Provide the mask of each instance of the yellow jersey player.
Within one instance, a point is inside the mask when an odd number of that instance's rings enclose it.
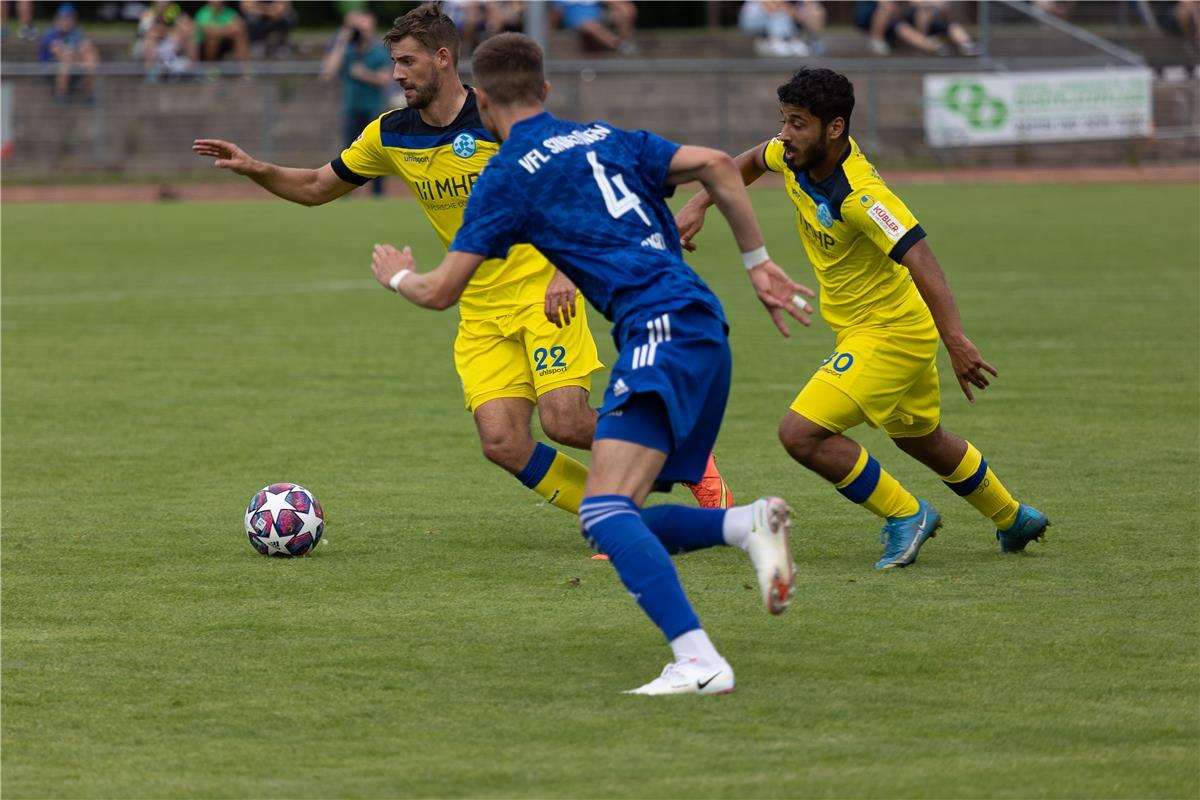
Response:
[[[941,427],[937,359],[939,335],[946,347],[962,392],[973,402],[972,388],[985,389],[996,372],[964,333],[954,298],[920,224],[902,201],[891,192],[849,134],[854,98],[851,82],[831,70],[805,68],[778,89],[783,121],[778,136],[736,158],[747,185],[769,170],[783,175],[788,195],[794,203],[799,234],[819,282],[821,314],[837,334],[835,351],[827,357],[792,403],[779,428],[781,442],[792,457],[834,484],[840,493],[886,520],[883,530],[884,551],[875,568],[903,567],[914,562],[922,545],[941,526],[940,514],[926,501],[915,498],[844,432],[862,423],[883,429],[899,448],[936,472],[947,486],[994,522],[1001,552],[1017,552],[1043,536],[1050,521],[1038,510],[1015,500],[973,445]],[[711,200],[701,191],[676,216],[683,243],[690,250]]]
[[[588,403],[592,373],[603,368],[573,284],[531,246],[515,246],[504,259],[489,259],[477,272],[461,298],[454,360],[464,388],[466,407],[474,416],[484,455],[554,505],[577,514],[588,472],[581,463],[532,437],[531,416],[536,404],[543,430],[555,442],[588,450],[598,416]],[[232,142],[200,138],[193,143],[194,153],[215,158],[215,166],[247,176],[279,197],[308,206],[329,202],[376,177],[395,174],[403,178],[445,246],[457,232],[474,183],[499,145],[481,124],[474,91],[462,84],[457,71],[459,40],[454,23],[433,5],[424,5],[397,19],[385,37],[393,61],[393,78],[403,88],[407,108],[384,113],[332,162],[318,169],[289,169],[254,159]],[[729,492],[711,459],[702,483],[689,486],[702,506],[730,506]]]

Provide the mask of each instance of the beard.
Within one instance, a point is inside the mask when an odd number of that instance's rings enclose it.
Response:
[[[429,83],[423,86],[417,87],[413,87],[414,91],[414,96],[408,101],[407,106],[418,110],[427,107],[437,95],[440,89],[440,76],[435,75]]]
[[[795,151],[790,155],[787,156],[787,161],[794,169],[807,172],[824,161],[828,153],[828,147],[823,144],[815,146],[804,152]]]

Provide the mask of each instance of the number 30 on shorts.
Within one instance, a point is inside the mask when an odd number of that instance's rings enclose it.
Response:
[[[821,366],[829,365],[834,372],[843,373],[850,369],[854,362],[854,356],[847,352],[841,352],[835,351],[823,361]]]
[[[541,372],[551,368],[563,368],[567,366],[567,362],[565,361],[566,351],[565,347],[560,345],[556,345],[549,348],[539,347],[533,351],[536,371]],[[548,359],[551,359],[548,364]]]

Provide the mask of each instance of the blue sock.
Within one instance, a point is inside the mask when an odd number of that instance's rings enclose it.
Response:
[[[637,507],[630,498],[617,495],[586,497],[579,508],[585,536],[594,549],[609,556],[611,564],[627,589],[650,619],[659,627],[668,641],[701,626],[684,592],[673,564],[665,549],[644,523]]]
[[[672,555],[726,544],[723,533],[725,509],[705,509],[674,505],[660,505],[641,510],[641,516],[646,525],[662,544],[668,553]]]

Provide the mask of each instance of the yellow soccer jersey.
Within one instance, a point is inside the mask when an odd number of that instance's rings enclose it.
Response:
[[[474,92],[470,90],[466,101],[456,120],[444,129],[425,124],[417,109],[403,109],[384,113],[330,164],[340,179],[361,186],[374,177],[397,175],[403,178],[417,199],[444,246],[448,247],[461,225],[466,204],[476,179],[499,145],[481,124]],[[459,300],[460,315],[465,319],[489,318],[510,313],[516,307],[542,304],[547,285],[553,273],[553,266],[532,245],[514,245],[505,259],[484,260]]]
[[[783,174],[788,194],[796,207],[796,225],[820,286],[820,310],[823,318],[837,332],[856,325],[895,326],[932,325],[932,317],[905,267],[897,262],[926,234],[905,204],[891,192],[853,139],[839,166],[830,177],[814,185],[803,171],[796,171],[785,161],[783,143],[774,138],[764,147],[763,158],[768,169]]]

